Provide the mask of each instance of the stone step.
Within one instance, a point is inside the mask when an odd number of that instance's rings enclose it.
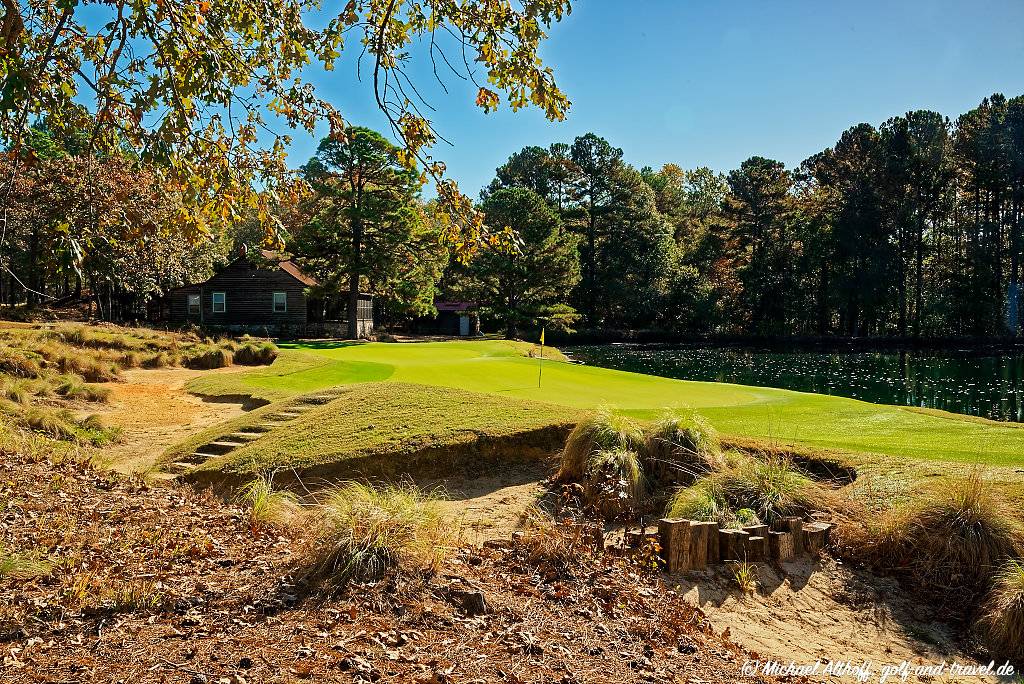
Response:
[[[211,453],[213,452],[203,452],[197,451],[181,460],[195,464],[202,463],[212,458],[215,458],[221,454]]]
[[[174,462],[168,465],[163,468],[164,472],[167,473],[176,475],[191,470],[194,464],[188,462],[181,461],[177,462]]]

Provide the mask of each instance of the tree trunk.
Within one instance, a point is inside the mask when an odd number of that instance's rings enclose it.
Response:
[[[347,326],[347,335],[349,339],[357,339],[359,335],[358,323],[359,289],[362,266],[363,226],[362,221],[358,214],[358,207],[353,213],[354,217],[352,221],[352,245],[353,251],[351,269],[349,275],[349,286],[347,312],[348,321]]]

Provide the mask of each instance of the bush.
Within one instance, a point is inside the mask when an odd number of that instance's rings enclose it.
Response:
[[[199,348],[184,358],[184,365],[189,368],[194,369],[213,369],[227,367],[232,365],[233,356],[231,352],[225,349],[219,348]]]
[[[457,540],[457,527],[442,517],[438,499],[411,486],[390,485],[378,488],[365,484],[350,482],[338,486],[329,492],[324,503],[311,511],[309,521],[312,531],[308,550],[298,574],[303,580],[340,586],[351,580],[372,580],[397,567],[424,571],[435,570]]]
[[[668,413],[647,432],[644,453],[644,467],[649,477],[665,482],[678,482],[691,483],[704,474],[721,469],[723,465],[721,445],[717,431],[700,415],[695,414],[687,420]]]
[[[592,462],[599,451],[621,450],[636,451],[643,448],[645,440],[641,428],[631,420],[623,416],[617,415],[606,409],[601,409],[592,416],[578,424],[570,434],[560,456],[560,466],[556,477],[557,481],[580,481],[588,479],[592,469]]]
[[[59,371],[64,374],[75,374],[80,376],[88,382],[109,382],[119,379],[119,368],[111,362],[105,362],[88,354],[82,353],[62,353],[56,358],[55,362]]]
[[[1013,559],[1006,562],[994,576],[993,587],[985,606],[985,614],[981,622],[981,626],[992,649],[1006,657],[1024,663],[1024,564],[1018,559]]]
[[[234,361],[239,364],[244,365],[267,365],[272,364],[277,357],[278,353],[278,348],[273,344],[269,342],[258,344],[251,342],[247,342],[238,348],[234,355]]]
[[[142,357],[138,352],[130,351],[121,355],[118,362],[121,368],[131,369],[139,367],[142,363]]]

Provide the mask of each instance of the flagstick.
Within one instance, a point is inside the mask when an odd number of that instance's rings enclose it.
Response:
[[[542,372],[543,365],[542,365],[544,354],[544,346],[542,342],[540,349],[540,356],[538,360],[538,388],[541,388]]]

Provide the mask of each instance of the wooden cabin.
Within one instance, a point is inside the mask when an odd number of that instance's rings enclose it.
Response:
[[[345,321],[326,320],[323,300],[310,296],[310,289],[316,287],[317,281],[303,272],[293,261],[282,259],[273,252],[263,251],[260,263],[250,259],[244,250],[241,255],[205,282],[183,286],[170,291],[158,302],[155,314],[151,311],[151,319],[161,321],[176,327],[191,324],[210,330],[280,337],[343,336],[346,331]],[[358,317],[359,335],[366,336],[373,331],[373,304],[371,294],[361,294]]]

